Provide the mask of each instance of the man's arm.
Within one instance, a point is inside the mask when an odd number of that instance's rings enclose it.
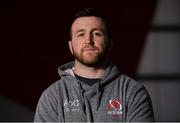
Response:
[[[145,87],[141,85],[138,85],[131,91],[130,96],[128,102],[127,117],[127,121],[140,122],[153,122],[155,120],[154,117],[153,109],[150,96],[149,95]]]
[[[38,103],[35,114],[34,121],[35,122],[57,122],[58,120],[57,106],[57,102],[55,98],[56,97],[54,97],[51,95],[45,92],[41,95],[41,96]]]

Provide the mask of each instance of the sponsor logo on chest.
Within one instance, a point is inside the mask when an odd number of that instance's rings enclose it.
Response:
[[[64,111],[67,112],[79,112],[80,110],[79,105],[80,107],[80,101],[77,99],[73,100],[69,100],[69,102],[66,98],[64,101],[64,106],[63,104],[64,108]]]

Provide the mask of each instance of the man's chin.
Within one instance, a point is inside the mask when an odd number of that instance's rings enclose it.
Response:
[[[102,60],[98,59],[94,59],[92,60],[84,59],[86,60],[81,60],[80,62],[85,65],[91,67],[98,67],[103,65]]]
[[[97,64],[99,62],[96,60],[86,60],[88,59],[85,60],[79,61],[85,65],[90,66]]]
[[[94,55],[88,56],[84,56],[86,55],[79,57],[75,57],[75,59],[77,59],[80,63],[90,67],[94,67],[101,66],[102,62],[103,62],[102,57],[99,57],[102,55],[96,55],[92,56]]]

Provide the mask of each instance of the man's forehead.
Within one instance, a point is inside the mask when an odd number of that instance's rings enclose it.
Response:
[[[99,17],[91,16],[87,16],[89,17],[80,17],[75,20],[72,25],[72,29],[73,29],[77,30],[76,29],[80,30],[85,29],[90,27],[93,28],[100,29],[104,28],[104,24],[102,19]]]

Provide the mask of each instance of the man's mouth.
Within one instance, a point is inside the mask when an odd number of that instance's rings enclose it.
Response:
[[[82,51],[83,52],[93,52],[98,50],[99,49],[93,46],[87,46],[83,48]]]
[[[98,49],[94,48],[85,48],[84,47],[83,52],[90,51],[96,51]]]

